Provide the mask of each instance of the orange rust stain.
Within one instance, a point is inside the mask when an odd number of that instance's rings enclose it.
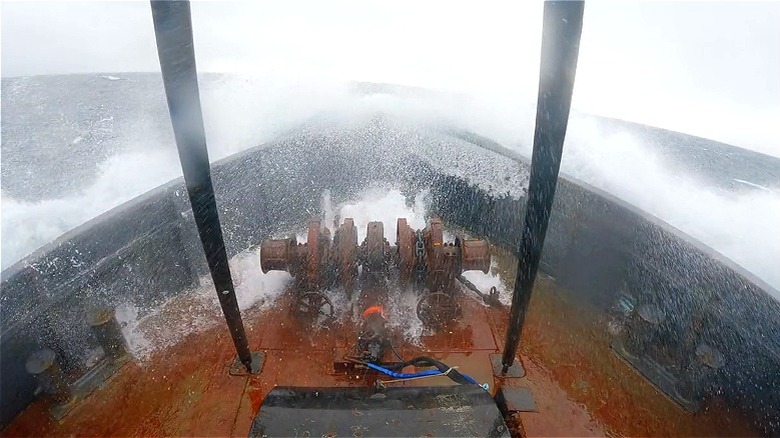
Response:
[[[132,435],[154,436],[159,435],[221,434],[232,425],[244,383],[230,380],[222,368],[232,360],[234,352],[223,327],[216,327],[201,333],[189,336],[173,347],[158,353],[144,363],[131,363],[122,368],[110,381],[90,396],[60,422],[52,421],[46,413],[47,400],[41,398],[15,419],[2,433],[7,436],[80,435],[101,435],[105,436]]]
[[[606,321],[596,310],[577,300],[573,294],[557,286],[548,278],[541,278],[537,283],[521,341],[522,353],[531,360],[525,363],[536,363],[543,367],[560,388],[574,401],[588,407],[588,412],[611,433],[630,436],[665,435],[683,436],[700,435],[723,435],[755,436],[759,433],[735,412],[724,409],[712,409],[717,400],[709,400],[702,411],[693,416],[667,398],[631,368],[613,354],[609,346],[609,336],[606,331]],[[547,399],[549,394],[540,394],[539,399]]]
[[[520,379],[508,379],[507,386],[526,386],[531,390],[536,403],[538,412],[523,412],[515,414],[522,425],[524,436],[572,436],[585,437],[606,435],[605,427],[597,421],[587,407],[572,400],[568,393],[562,388],[558,384],[547,370],[528,357],[523,357],[522,363],[527,373],[526,378]]]
[[[226,372],[236,353],[224,325],[193,333],[175,345],[155,353],[143,363],[130,363],[59,423],[51,421],[46,413],[46,399],[38,400],[14,420],[1,434],[8,436],[89,435],[117,436],[246,435],[265,395],[276,385],[317,386],[364,386],[381,377],[364,372],[349,376],[334,373],[332,362],[350,353],[356,338],[356,329],[351,323],[336,323],[330,327],[313,328],[290,317],[290,292],[266,310],[249,310],[244,316],[251,349],[266,352],[264,370],[257,376],[233,377]],[[537,283],[521,345],[520,358],[528,374],[522,379],[494,379],[488,355],[502,349],[508,311],[489,308],[470,298],[463,298],[463,319],[445,330],[420,338],[420,346],[397,341],[396,348],[406,357],[427,354],[456,367],[483,383],[490,383],[492,393],[499,384],[529,386],[540,412],[515,414],[513,431],[529,436],[654,435],[757,435],[736,416],[713,400],[704,412],[693,418],[659,393],[610,352],[603,324],[594,311],[571,299],[569,293],[543,277]],[[403,385],[447,385],[452,383],[445,377],[397,383]]]

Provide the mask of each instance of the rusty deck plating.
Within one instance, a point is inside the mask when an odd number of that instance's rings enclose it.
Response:
[[[557,286],[552,279],[543,277],[538,280],[520,350],[525,377],[499,380],[493,377],[489,355],[498,352],[505,330],[507,311],[486,307],[470,296],[463,295],[463,318],[452,328],[421,338],[420,346],[397,344],[402,356],[411,357],[424,352],[490,384],[491,393],[500,385],[529,387],[538,411],[515,414],[511,422],[514,433],[529,436],[624,436],[759,435],[737,413],[728,410],[716,399],[709,399],[699,414],[690,415],[663,395],[609,351],[609,338],[597,313],[576,301],[573,293]],[[6,436],[83,435],[123,436],[195,435],[200,436],[245,436],[265,394],[276,385],[319,386],[362,386],[376,377],[361,374],[349,376],[333,372],[333,361],[353,346],[356,334],[354,325],[336,325],[315,330],[290,316],[290,305],[294,295],[290,290],[267,310],[246,312],[245,318],[252,349],[266,352],[266,361],[261,375],[232,378],[227,371],[236,354],[224,327],[216,325],[203,331],[189,334],[174,346],[158,351],[142,362],[132,361],[60,422],[49,419],[46,398],[39,399],[2,432]],[[444,376],[399,383],[403,385],[448,385],[452,382]],[[499,258],[499,267],[515,265],[509,257]],[[512,278],[511,272],[504,272],[506,278]]]

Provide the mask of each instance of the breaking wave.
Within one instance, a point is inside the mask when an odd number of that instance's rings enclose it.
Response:
[[[617,130],[605,131],[589,118],[572,115],[564,152],[562,171],[615,195],[672,225],[725,255],[774,287],[780,290],[780,272],[773,266],[780,255],[780,235],[772,231],[780,221],[780,194],[777,187],[753,187],[744,183],[742,191],[724,191],[676,169],[658,150],[653,139]],[[382,93],[365,95],[352,93],[347,85],[323,82],[303,86],[301,82],[270,81],[274,92],[267,93],[269,80],[255,77],[227,77],[203,90],[204,110],[211,157],[217,159],[261,143],[327,110],[330,116],[349,119],[379,112],[423,124],[456,126],[492,139],[526,156],[530,155],[533,126],[533,107],[514,103],[507,97],[485,96],[456,96],[432,93],[412,93],[403,97]],[[3,268],[70,229],[180,174],[174,148],[171,144],[168,149],[120,154],[103,163],[100,175],[91,187],[60,199],[26,202],[2,195],[2,264]],[[370,215],[356,204],[350,214],[358,219]]]

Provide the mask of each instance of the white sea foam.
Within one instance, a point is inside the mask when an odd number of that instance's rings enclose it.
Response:
[[[176,295],[153,307],[141,309],[130,301],[120,303],[116,308],[116,316],[121,326],[131,354],[142,361],[155,352],[176,344],[186,336],[199,332],[224,323],[218,299],[211,280],[207,276],[200,279],[200,286]],[[245,251],[232,258],[230,263],[239,309],[244,312],[268,309],[282,293],[290,283],[291,279],[289,273],[278,271],[263,273],[260,268],[259,255],[256,251]]]
[[[342,220],[346,218],[352,218],[357,229],[359,243],[366,237],[368,222],[379,221],[383,223],[384,235],[390,243],[394,245],[398,218],[405,217],[409,226],[415,229],[421,229],[425,227],[426,214],[424,202],[426,193],[418,194],[408,207],[406,199],[400,191],[395,189],[387,190],[376,188],[365,192],[358,201],[340,206],[339,211],[339,216]]]
[[[181,175],[175,152],[152,151],[154,152],[134,152],[117,155],[110,158],[100,166],[100,172],[94,184],[82,191],[57,199],[50,199],[34,202],[20,201],[2,194],[1,206],[2,248],[1,264],[4,269],[36,249],[52,241],[64,233],[114,207],[169,180]]]
[[[752,187],[767,191],[772,191],[768,187],[748,181],[736,178],[733,178],[733,181]]]
[[[562,170],[617,196],[667,222],[723,254],[780,290],[780,271],[776,269],[776,261],[780,253],[780,234],[773,231],[780,222],[780,193],[764,189],[730,193],[705,184],[690,175],[674,171],[671,165],[653,150],[651,141],[624,133],[604,134],[593,120],[574,118],[571,122],[564,151]]]
[[[139,359],[144,359],[154,352],[179,342],[186,335],[207,329],[222,322],[219,303],[210,278],[206,276],[200,279],[201,286],[171,298],[161,305],[150,309],[140,309],[131,303],[123,303],[117,307],[117,318],[122,326],[132,354]],[[376,191],[370,190],[354,201],[335,206],[331,205],[327,190],[323,195],[323,216],[335,217],[336,209],[340,218],[353,217],[360,234],[360,242],[365,238],[365,229],[369,221],[383,221],[386,236],[395,236],[396,218],[406,216],[413,228],[424,228],[426,214],[425,193],[418,194],[407,206],[406,198],[397,190]],[[230,262],[239,307],[242,312],[264,310],[270,308],[293,281],[289,273],[281,271],[261,272],[258,250],[247,250],[233,257]],[[391,286],[390,295],[387,311],[389,326],[397,330],[406,342],[418,343],[425,330],[416,315],[416,306],[420,296],[410,289],[404,290]],[[332,300],[335,318],[343,323],[357,323],[360,319],[359,313],[353,311],[357,302],[357,293],[349,300],[341,287],[323,292]],[[489,283],[501,283],[501,279],[495,274],[486,276]],[[299,239],[305,240],[305,235],[300,233]]]
[[[502,278],[498,271],[495,259],[492,259],[488,273],[484,273],[476,270],[463,272],[463,276],[472,283],[483,293],[488,293],[494,286],[498,293],[499,301],[506,305],[511,304],[511,296],[513,291],[507,287],[506,279]]]
[[[142,362],[155,352],[176,344],[190,334],[200,332],[225,321],[220,319],[219,306],[211,299],[214,295],[213,288],[201,287],[174,296],[162,303],[152,308],[141,308],[129,301],[121,303],[116,307],[116,318],[119,323],[131,354]]]
[[[374,221],[382,221],[384,230],[384,235],[390,244],[394,246],[398,218],[406,218],[408,225],[415,229],[423,229],[426,224],[426,192],[419,193],[407,204],[407,200],[401,192],[395,189],[385,190],[374,188],[364,193],[357,201],[340,206],[339,213],[340,218],[353,218],[358,234],[358,241],[362,242],[366,236],[368,223]],[[419,342],[420,335],[425,331],[421,322],[416,315],[416,307],[419,296],[410,289],[403,290],[398,287],[391,286],[390,293],[391,298],[386,309],[389,326],[399,331],[407,342]]]
[[[754,189],[745,183],[745,190],[738,193],[723,192],[676,170],[658,154],[652,138],[643,138],[623,132],[605,132],[592,119],[572,115],[564,152],[562,171],[613,194],[678,228],[715,249],[780,290],[780,275],[772,264],[780,255],[780,235],[771,232],[780,221],[780,194],[773,190]],[[368,96],[350,95],[345,85],[320,81],[308,82],[300,77],[287,80],[250,76],[227,78],[208,87],[203,92],[204,108],[211,158],[215,159],[263,142],[326,109],[332,117],[349,119],[379,112],[417,122],[460,127],[492,139],[525,155],[530,155],[533,126],[533,107],[508,95],[491,94],[454,96],[414,94],[402,97],[387,94]],[[29,203],[2,196],[2,266],[6,267],[21,257],[72,228],[122,202],[181,173],[171,144],[170,153],[125,154],[112,158],[103,164],[101,177],[88,189],[61,199]],[[359,204],[340,207],[339,217],[354,217],[361,237],[365,231],[365,224],[375,218]],[[395,217],[380,217],[386,224],[385,235],[395,237]],[[413,208],[409,213],[410,224],[416,227],[423,225],[420,210]],[[386,202],[404,204],[400,197]]]

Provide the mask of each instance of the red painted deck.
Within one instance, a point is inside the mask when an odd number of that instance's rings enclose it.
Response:
[[[355,338],[354,327],[342,326],[314,331],[289,317],[289,297],[283,296],[269,310],[244,312],[251,349],[264,351],[267,357],[261,374],[249,377],[231,377],[226,370],[236,355],[224,324],[189,335],[172,347],[156,352],[142,362],[131,362],[60,422],[51,421],[46,412],[47,399],[39,399],[2,432],[6,436],[245,436],[265,394],[275,385],[324,386],[366,385],[366,376],[349,377],[335,374],[331,363],[352,346]],[[501,350],[508,312],[485,307],[467,294],[463,297],[463,318],[455,328],[422,339],[422,348],[396,345],[404,357],[412,357],[423,351],[490,385],[493,393],[499,384],[528,386],[532,391],[539,412],[515,414],[513,431],[528,436],[626,436],[759,435],[734,413],[722,408],[718,400],[709,400],[699,414],[692,416],[666,398],[610,352],[603,322],[594,317],[597,313],[579,304],[573,305],[573,294],[557,286],[550,278],[539,278],[521,345],[521,360],[528,374],[524,378],[499,381],[492,376],[488,355]],[[168,323],[187,320],[192,303],[185,308],[169,308],[158,317]],[[411,385],[452,384],[447,378],[440,377],[405,382]],[[506,259],[502,265],[513,266],[513,262]],[[505,272],[505,278],[514,278],[512,272]]]

